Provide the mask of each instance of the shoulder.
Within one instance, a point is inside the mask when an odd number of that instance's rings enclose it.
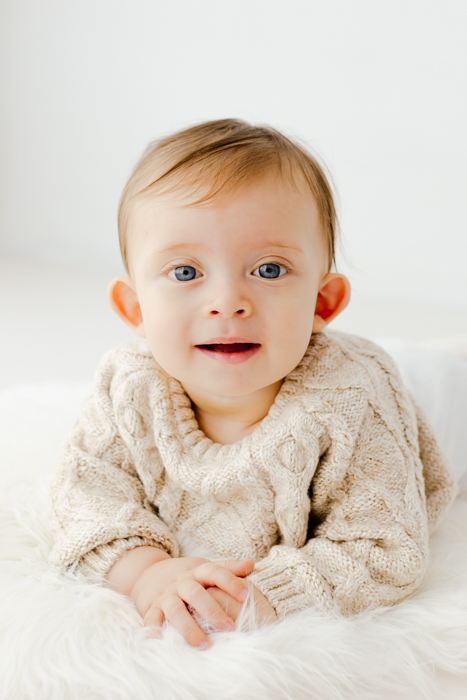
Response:
[[[133,367],[145,366],[149,363],[156,364],[149,347],[147,340],[144,338],[139,338],[123,342],[105,352],[99,361],[98,372],[104,369],[127,367]]]
[[[301,382],[308,395],[319,396],[338,412],[344,414],[356,427],[369,409],[372,414],[377,414],[390,429],[398,430],[409,424],[415,427],[415,416],[412,398],[392,357],[376,343],[366,338],[339,331],[329,331],[313,335],[305,357],[308,362]]]
[[[340,331],[328,331],[313,335],[308,352],[311,362],[309,366],[308,378],[316,380],[329,388],[361,387],[371,394],[383,384],[391,383],[399,388],[402,383],[401,375],[393,358],[378,344],[366,338]]]
[[[126,383],[129,378],[134,375],[152,370],[156,372],[161,371],[161,369],[153,357],[146,339],[142,338],[124,342],[108,350],[101,358],[98,364],[94,379],[95,388],[99,391],[104,391],[112,396],[121,385]]]
[[[401,450],[405,450],[404,444],[409,440],[411,448],[417,450],[417,419],[413,400],[403,381],[395,362],[387,352],[373,341],[343,332],[329,331],[317,335],[312,341],[310,351],[311,362],[303,382],[311,401],[317,398],[330,407],[330,412],[343,418],[346,426],[355,441],[362,430],[367,438],[373,434],[391,434]]]

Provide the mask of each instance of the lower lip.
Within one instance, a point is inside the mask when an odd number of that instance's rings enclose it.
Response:
[[[237,364],[242,363],[248,360],[260,350],[261,345],[257,345],[239,352],[222,352],[210,350],[204,347],[196,346],[196,348],[206,355],[218,362],[225,364]]]

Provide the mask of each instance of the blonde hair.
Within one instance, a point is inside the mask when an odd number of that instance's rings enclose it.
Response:
[[[121,196],[118,212],[118,224],[120,248],[124,265],[129,275],[127,230],[131,203],[137,196],[147,193],[161,194],[182,192],[187,195],[202,191],[202,196],[189,204],[193,206],[204,204],[235,192],[241,185],[274,168],[298,190],[298,186],[293,175],[294,170],[300,174],[309,188],[317,204],[328,258],[328,272],[335,263],[335,246],[337,219],[331,187],[322,167],[307,150],[272,127],[261,125],[255,126],[238,119],[224,119],[201,123],[151,143],[145,151],[131,174]]]

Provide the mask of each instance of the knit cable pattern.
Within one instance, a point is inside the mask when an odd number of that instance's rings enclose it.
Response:
[[[93,392],[84,400],[81,414],[62,448],[51,482],[49,516],[55,541],[48,561],[61,572],[72,566],[88,576],[103,577],[123,552],[140,544],[160,547],[173,556],[181,554],[175,533],[186,533],[214,556],[234,559],[253,558],[257,565],[248,578],[267,598],[280,617],[313,605],[343,615],[402,601],[419,586],[427,565],[429,536],[459,491],[451,466],[441,451],[420,407],[404,386],[394,362],[384,350],[368,340],[345,333],[330,331],[313,335],[303,360],[285,379],[270,411],[253,433],[231,445],[215,444],[199,429],[189,398],[178,381],[167,374],[155,361],[144,338],[126,343],[105,353],[96,372]]]

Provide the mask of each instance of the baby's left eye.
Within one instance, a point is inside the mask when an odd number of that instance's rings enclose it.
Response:
[[[283,266],[275,263],[267,263],[260,266],[254,270],[252,274],[266,279],[275,279],[282,276],[288,272]]]

